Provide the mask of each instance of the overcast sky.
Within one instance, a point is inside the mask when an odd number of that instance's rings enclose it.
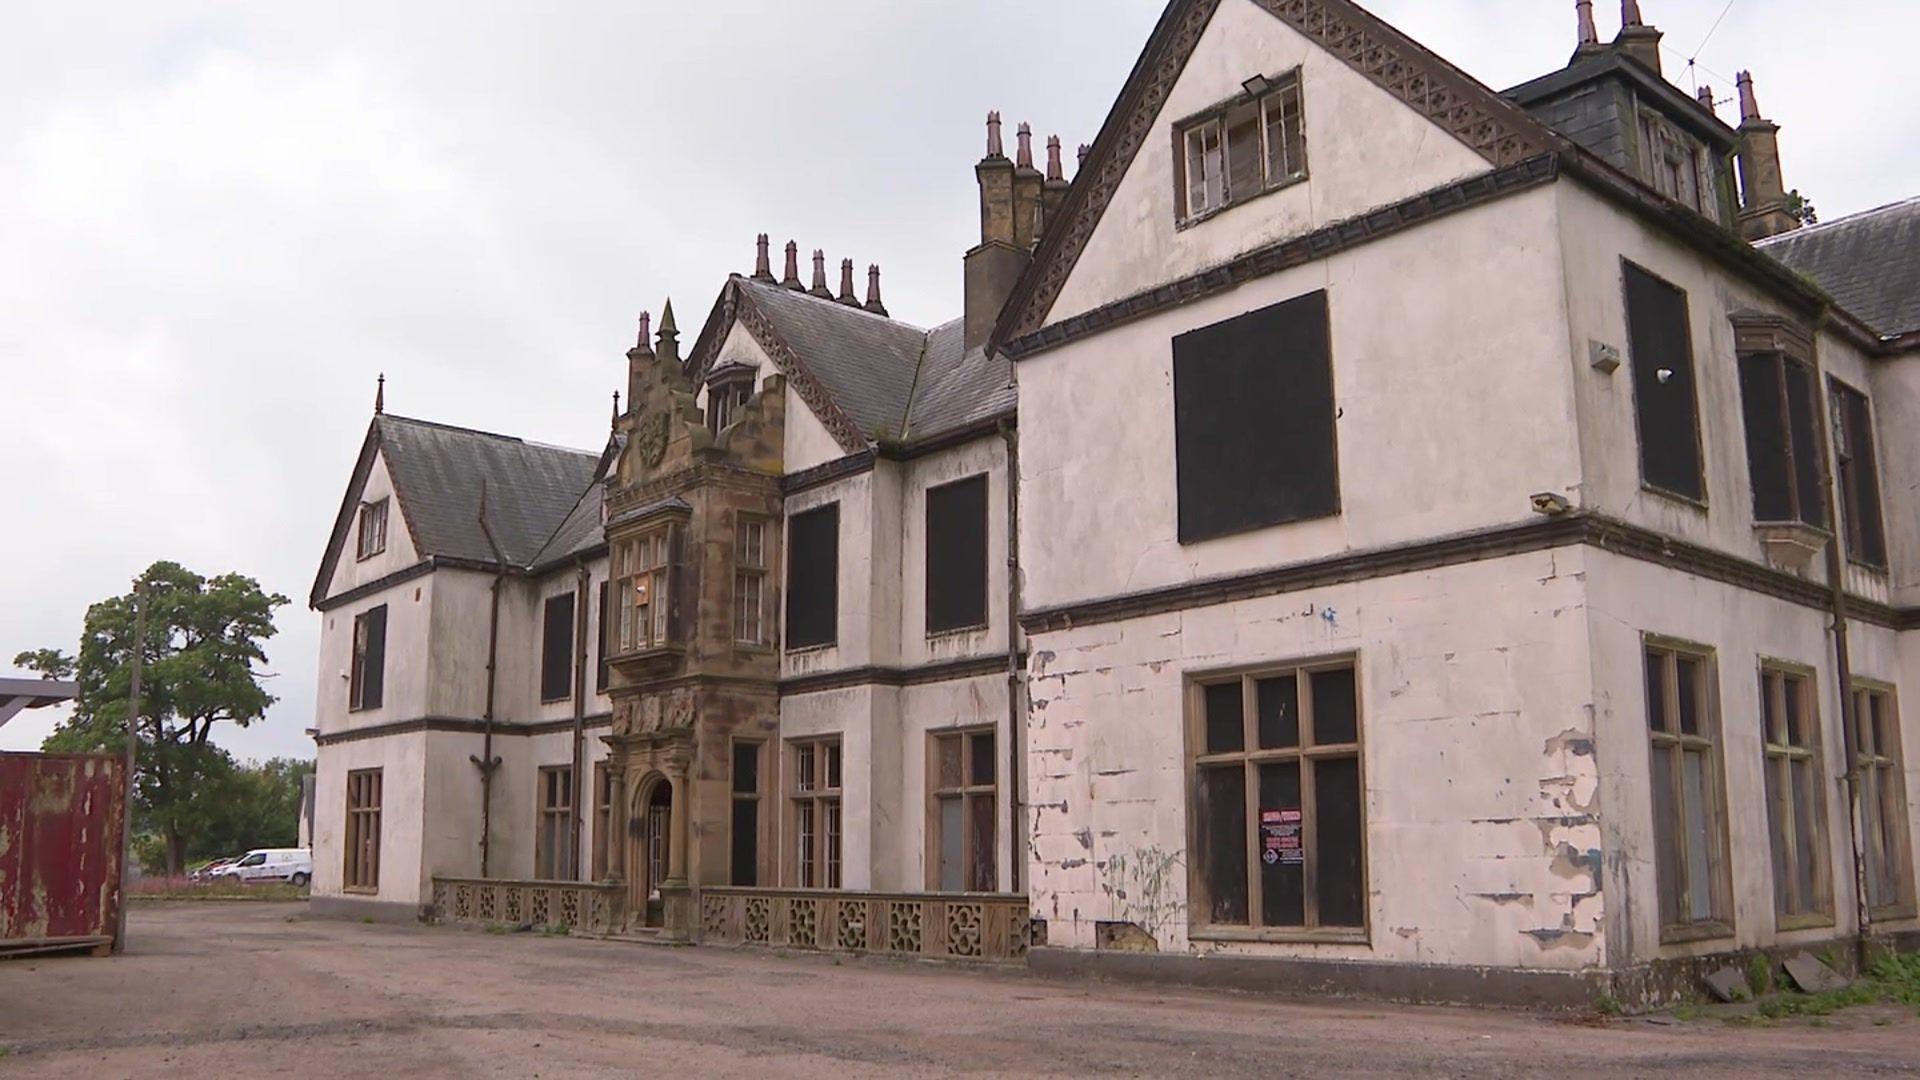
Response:
[[[231,0],[10,3],[0,53],[0,397],[7,525],[0,527],[0,665],[31,646],[74,648],[88,603],[122,590],[146,563],[167,557],[205,574],[237,570],[292,598],[268,647],[275,706],[264,724],[220,737],[239,756],[310,755],[318,618],[304,602],[369,416],[376,373],[386,372],[391,411],[587,448],[600,445],[636,313],[670,294],[690,338],[729,272],[750,270],[755,232],[881,266],[894,315],[926,326],[959,314],[962,252],[978,237],[973,172],[989,107],[1075,145],[1092,139],[1162,7],[1161,0],[738,0],[521,3],[427,0],[302,4]],[[1762,107],[1781,125],[1786,176],[1831,219],[1920,191],[1920,93],[1875,44],[1920,39],[1920,6],[1903,0],[1737,0],[1698,58],[1724,99],[1736,68],[1755,70]],[[1497,89],[1564,64],[1573,46],[1572,0],[1373,0],[1372,9]],[[1642,0],[1648,18],[1667,32],[1669,77],[1691,89],[1684,62],[1707,36],[1725,0]],[[57,716],[42,710],[0,729],[0,750],[36,747]],[[1616,4],[1598,0],[1603,36],[1618,28]]]

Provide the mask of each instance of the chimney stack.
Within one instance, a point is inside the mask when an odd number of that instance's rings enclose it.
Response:
[[[1092,148],[1090,144],[1080,144],[1077,151],[1076,178],[1078,178],[1080,171],[1084,169]]]
[[[1013,242],[1017,247],[1030,252],[1038,240],[1044,182],[1044,177],[1034,166],[1031,125],[1023,122],[1017,127],[1017,152],[1015,164],[1013,195]]]
[[[883,317],[888,317],[888,312],[883,303],[881,297],[880,277],[881,273],[878,265],[874,264],[869,266],[868,277],[869,281],[866,301],[864,305],[865,310]]]
[[[842,304],[858,307],[861,303],[855,294],[854,275],[854,262],[850,257],[842,260],[840,288],[837,301]]]
[[[796,241],[790,240],[787,244],[785,250],[785,257],[784,274],[780,285],[785,288],[796,291],[803,291],[803,286],[798,276],[798,246]]]
[[[1707,111],[1717,117],[1717,111],[1715,103],[1715,96],[1711,85],[1703,84],[1696,90],[1696,97]]]
[[[756,260],[754,272],[752,276],[754,280],[772,284],[774,280],[770,267],[769,238],[767,234],[761,232],[756,239]]]
[[[1737,75],[1741,120],[1739,128],[1740,141],[1737,159],[1742,199],[1739,221],[1741,234],[1751,242],[1800,228],[1800,222],[1790,211],[1778,149],[1778,125],[1763,117],[1759,109],[1750,72],[1741,70]]]
[[[629,409],[637,408],[640,401],[640,382],[645,369],[653,362],[655,355],[650,343],[650,312],[642,311],[639,316],[637,342],[627,353],[629,364],[629,377],[627,398]]]
[[[1042,213],[1040,224],[1036,232],[1036,242],[1052,223],[1065,199],[1071,186],[1064,176],[1064,168],[1062,158],[1062,142],[1058,135],[1052,135],[1047,140],[1047,167],[1041,195]]]
[[[986,154],[976,166],[981,206],[981,242],[967,253],[964,260],[965,303],[964,308],[964,343],[968,351],[985,344],[997,322],[1001,310],[1024,271],[1031,256],[1031,238],[1024,248],[1017,243],[1016,185],[1018,169],[1004,153],[1001,116],[998,111],[988,113]],[[1044,180],[1029,166],[1035,206]]]
[[[812,261],[813,266],[812,283],[809,293],[817,298],[832,299],[834,295],[828,286],[825,264],[825,255],[823,249],[817,249],[813,252]]]
[[[1660,44],[1664,36],[1658,29],[1645,24],[1637,0],[1622,0],[1622,28],[1613,46],[1657,74],[1661,74]]]

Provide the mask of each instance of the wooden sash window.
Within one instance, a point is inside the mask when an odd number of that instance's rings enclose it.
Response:
[[[791,810],[794,827],[794,882],[799,888],[841,888],[842,776],[841,742],[838,736],[792,742],[793,780]]]
[[[996,733],[991,727],[964,731],[932,733],[929,764],[930,798],[929,887],[938,891],[995,892],[997,878],[996,839],[997,778]]]
[[[733,623],[735,643],[752,646],[766,645],[767,641],[765,619],[768,574],[767,521],[741,515],[736,526]]]
[[[1763,755],[1776,914],[1781,928],[1832,924],[1832,908],[1827,816],[1827,776],[1822,766],[1821,733],[1810,669],[1769,665],[1762,668],[1760,679]]]
[[[1307,174],[1301,92],[1297,71],[1271,80],[1261,77],[1249,81],[1250,91],[1176,128],[1176,170],[1179,176],[1180,221],[1191,220],[1305,178]]]
[[[1718,699],[1712,653],[1699,647],[1649,641],[1645,651],[1647,704],[1651,755],[1651,791],[1657,875],[1664,941],[1725,936],[1732,933],[1731,887],[1727,855],[1725,786],[1719,743]]]
[[[384,552],[387,542],[387,530],[390,500],[383,498],[376,501],[362,504],[359,512],[356,550],[357,560],[363,560]]]
[[[1868,900],[1872,915],[1882,919],[1915,915],[1914,877],[1900,727],[1896,697],[1890,687],[1856,681],[1854,691],[1854,766],[1858,775]]]
[[[662,526],[642,535],[619,542],[614,550],[614,578],[618,600],[615,615],[615,632],[618,654],[627,654],[665,646],[669,639],[669,597],[672,527]]]
[[[570,880],[574,877],[572,833],[572,768],[568,765],[541,767],[538,774],[539,806],[539,819],[536,837],[536,860],[535,877],[541,880]]]
[[[383,705],[384,677],[384,653],[388,609],[386,605],[380,605],[357,616],[354,623],[350,677],[350,712],[377,709]]]
[[[1888,563],[1874,443],[1872,413],[1868,397],[1837,380],[1830,380],[1830,403],[1837,460],[1837,477],[1847,556],[1854,561],[1884,569]]]
[[[382,769],[375,768],[349,771],[347,781],[343,886],[346,891],[372,893],[378,891],[381,836]]]

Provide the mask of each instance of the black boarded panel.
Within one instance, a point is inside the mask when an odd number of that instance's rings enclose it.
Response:
[[[1188,543],[1283,523],[1332,516],[1340,510],[1327,295],[1323,290],[1181,335],[1173,340],[1179,538]]]
[[[1639,434],[1642,477],[1647,484],[1692,499],[1704,499],[1704,483],[1699,440],[1694,367],[1686,293],[1628,262],[1624,270],[1629,342]]]
[[[981,626],[987,623],[987,555],[988,483],[985,474],[930,489],[927,493],[926,520],[926,630],[934,632]]]
[[[790,649],[831,644],[837,640],[838,504],[834,503],[793,516],[789,521],[786,644]]]
[[[566,593],[547,598],[544,609],[541,675],[541,697],[543,701],[555,701],[569,696],[571,687],[574,617],[574,594]]]
[[[366,710],[382,707],[384,691],[384,656],[388,608],[384,604],[366,611],[361,617],[366,625],[366,641],[364,657],[362,693],[359,708]]]
[[[1785,404],[1780,377],[1781,359],[1775,354],[1741,357],[1740,372],[1744,416],[1755,519],[1768,522],[1790,520],[1793,516],[1791,465]]]

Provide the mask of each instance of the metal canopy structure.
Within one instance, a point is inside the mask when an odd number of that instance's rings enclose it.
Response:
[[[24,709],[44,707],[73,700],[78,696],[78,683],[70,681],[30,678],[0,678],[0,728]]]

